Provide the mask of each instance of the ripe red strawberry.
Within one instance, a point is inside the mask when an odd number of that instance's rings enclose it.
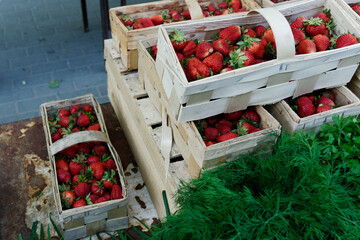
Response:
[[[120,186],[121,185],[115,184],[114,185],[112,188],[111,193],[111,199],[119,199],[123,198],[122,194],[122,190]]]
[[[221,70],[223,71],[219,72],[222,73],[228,72],[233,70],[235,69],[231,66],[232,67],[227,67]]]
[[[321,96],[316,103],[317,106],[321,104],[323,105],[334,106],[335,106],[335,103],[329,98],[325,96]]]
[[[187,76],[190,82],[191,81],[208,77],[210,74],[210,72],[207,66],[198,59],[196,58],[190,58],[187,65]]]
[[[247,122],[244,122],[240,121],[239,124],[240,128],[238,128],[238,132],[239,136],[245,135],[251,133],[255,128],[254,126]]]
[[[226,119],[231,121],[238,120],[241,116],[243,111],[242,110],[238,110],[240,111],[236,111],[231,113],[225,113],[224,116]]]
[[[353,4],[352,8],[359,16],[360,14],[360,3],[358,3],[354,5]]]
[[[174,27],[174,32],[169,35],[170,38],[174,49],[177,52],[181,52],[184,48],[186,46],[187,42],[186,36],[182,32],[175,28]],[[184,56],[186,55],[183,52]]]
[[[89,158],[88,156],[87,163],[88,165],[92,165],[91,164],[96,162],[100,162],[100,158],[97,156],[90,156]]]
[[[319,104],[316,109],[316,113],[319,113],[331,110],[332,108],[331,106],[327,105]]]
[[[77,186],[75,187],[74,191],[77,196],[81,198],[85,198],[90,192],[90,186],[85,182],[79,182]]]
[[[70,190],[67,190],[61,193],[61,200],[65,207],[65,208],[69,208],[74,204],[74,200],[76,196],[74,192]]]
[[[60,120],[61,119],[65,117],[69,117],[70,113],[68,111],[64,109],[60,109],[58,112],[58,116]]]
[[[116,174],[115,170],[110,170],[112,171],[105,171],[102,179],[102,183],[105,188],[106,189],[111,190],[112,186],[115,184],[117,184],[117,182],[115,178],[115,174]]]
[[[77,153],[79,154],[81,153],[86,154],[90,154],[91,152],[91,146],[87,143],[79,143],[78,146]]]
[[[52,143],[53,143],[62,138],[62,137],[61,133],[57,132],[56,132],[52,134],[51,137]]]
[[[151,17],[151,21],[152,21],[154,25],[159,25],[163,23],[164,19],[162,15],[155,15]]]
[[[303,31],[303,30],[296,28],[291,30],[293,31],[292,32],[294,37],[295,45],[298,45],[301,41],[305,39],[305,37],[306,37],[304,32]]]
[[[245,28],[243,34],[243,35],[247,35],[253,38],[256,38],[257,34],[253,29],[249,28]]]
[[[328,23],[330,19],[328,15],[326,13],[322,12],[319,13],[314,16],[314,18],[318,18],[322,19],[325,23]]]
[[[111,196],[109,192],[105,191],[102,197],[106,199],[107,201],[111,200]]]
[[[219,133],[219,130],[217,128],[207,127],[209,128],[205,128],[204,135],[204,136],[206,140],[214,140],[218,137]]]
[[[275,43],[275,39],[272,29],[266,29],[263,34],[262,38],[268,42]]]
[[[249,133],[254,133],[262,130],[259,128],[255,128]]]
[[[215,17],[216,16],[221,15],[221,13],[222,13],[220,9],[216,9],[214,12]]]
[[[90,166],[92,172],[93,170],[93,175],[96,179],[100,180],[103,176],[104,172],[103,164],[100,162],[95,162],[97,163],[92,163]]]
[[[217,123],[219,124],[216,124],[215,128],[219,130],[220,134],[221,135],[222,135],[231,131],[231,127],[228,126],[228,125],[221,123]]]
[[[87,112],[94,113],[94,110],[92,106],[88,104],[84,105],[83,108],[84,112]]]
[[[310,20],[306,20],[304,21],[305,27],[305,31],[307,35],[311,36],[315,36],[319,34],[325,34],[326,27],[322,19],[318,18],[311,18]]]
[[[190,14],[189,9],[184,10],[182,13],[181,13],[184,18],[184,19],[189,20],[191,19],[191,15]]]
[[[71,176],[70,172],[67,171],[62,169],[58,169],[57,172],[57,177],[59,182],[62,183],[67,183],[71,181]]]
[[[105,197],[101,197],[97,199],[94,203],[95,204],[104,202],[108,201]]]
[[[203,62],[206,66],[212,70],[214,74],[217,74],[221,72],[223,65],[223,57],[221,53],[217,52],[214,53],[204,59]]]
[[[76,175],[72,177],[72,186],[71,186],[73,190],[76,186],[77,186],[79,182],[83,182],[80,180],[80,176],[86,177],[83,175]]]
[[[94,181],[91,186],[91,193],[96,194],[94,195],[102,196],[104,192],[105,189],[104,188],[100,181]]]
[[[133,24],[133,29],[141,29],[145,27],[140,23],[137,22]]]
[[[136,20],[135,18],[135,23],[138,23],[142,24],[143,20],[143,18],[137,18]]]
[[[76,127],[71,130],[73,132],[80,132],[80,129]]]
[[[335,101],[335,96],[334,92],[330,90],[326,90],[326,91],[322,93],[322,96],[325,96],[329,98],[334,101]]]
[[[266,49],[266,40],[262,39],[255,38],[244,36],[243,41],[238,42],[238,44],[242,50],[246,50],[252,53],[254,57],[258,59],[262,59],[265,53]]]
[[[72,175],[76,175],[80,174],[82,169],[83,169],[83,165],[81,163],[77,162],[74,162],[77,160],[73,161],[75,160],[72,160],[69,165],[69,168]]]
[[[261,37],[264,31],[265,31],[265,27],[261,25],[259,25],[255,27],[255,30],[257,37]]]
[[[195,51],[195,55],[198,59],[202,60],[209,56],[213,53],[214,49],[210,43],[205,41],[202,41],[202,42],[198,44]]]
[[[302,29],[303,27],[303,21],[298,19],[295,20],[295,21],[290,24],[291,29]]]
[[[181,63],[182,60],[185,59],[184,55],[182,53],[176,52],[176,54],[180,63]]]
[[[206,146],[210,146],[216,144],[216,142],[214,141],[204,141],[204,142]]]
[[[88,115],[84,114],[80,115],[77,121],[77,125],[80,127],[87,127],[90,123],[90,119]]]
[[[231,139],[236,138],[239,136],[235,133],[233,132],[229,132],[225,134],[218,137],[217,140],[218,143],[230,140]]]
[[[226,119],[222,119],[218,121],[218,124],[224,124],[230,127],[231,129],[233,125],[233,124],[230,120]]]
[[[212,44],[213,47],[215,51],[217,51],[226,56],[227,55],[229,54],[230,49],[229,45],[227,41],[223,39],[219,39],[215,41]]]
[[[209,17],[210,16],[210,12],[208,11],[203,11],[204,18],[205,17]]]
[[[169,14],[171,18],[178,21],[181,20],[181,16],[179,12],[177,10],[173,9],[171,10],[170,10]]]
[[[219,119],[218,116],[215,116],[207,118],[208,125],[209,124],[211,124],[212,125],[216,123],[216,121],[217,123]],[[207,128],[207,125],[206,126]]]
[[[107,157],[105,161],[104,159],[103,165],[105,170],[117,170],[117,169],[114,159],[110,157],[108,157],[108,159]]]
[[[86,206],[86,203],[84,199],[80,199],[78,200],[74,203],[72,207],[75,208],[82,207]]]
[[[73,117],[71,116],[64,116],[66,117],[62,117],[59,121],[58,123],[61,127],[66,128],[72,128],[75,122],[74,121]]]
[[[218,6],[220,9],[224,9],[228,8],[228,3],[225,1],[220,3],[219,2]]]
[[[246,119],[253,122],[259,123],[260,121],[260,117],[255,111],[251,110],[246,110],[248,111],[243,112],[243,115],[242,113],[241,119]]]
[[[233,11],[235,12],[239,12],[240,9],[242,5],[240,0],[230,0],[229,5],[232,9],[233,7]]]
[[[216,9],[214,5],[212,4],[208,4],[207,6],[207,10],[210,12],[214,12]]]
[[[301,118],[309,116],[315,113],[316,112],[315,107],[311,100],[306,96],[302,96],[297,99],[297,104],[298,108],[297,112],[299,116]]]
[[[352,45],[358,43],[358,41],[354,35],[347,33],[349,34],[344,34],[337,38],[336,43],[336,48],[340,48]]]
[[[314,36],[313,39],[314,42],[316,46],[317,51],[324,51],[329,49],[330,45],[330,41],[328,37],[324,35],[319,34],[319,35]]]
[[[225,9],[221,14],[222,15],[227,15],[232,13],[233,12],[229,9]]]
[[[224,29],[219,32],[219,37],[220,39],[224,39],[228,41],[229,41],[230,45],[235,45],[240,38],[241,36],[241,29],[239,26],[233,25]]]
[[[78,146],[76,143],[75,145],[73,145],[61,151],[62,154],[70,158],[74,158],[75,157],[77,152]]]
[[[95,154],[99,156],[102,156],[106,154],[107,152],[107,151],[106,147],[102,144],[95,144],[97,145],[93,146],[92,151],[94,151]]]
[[[94,123],[96,124],[90,125],[87,129],[87,130],[92,131],[99,131],[100,129],[100,124],[98,123]]]
[[[241,51],[239,52],[240,49],[234,52],[230,52],[230,57],[235,56],[237,61],[237,62],[233,65],[235,69],[236,68],[242,67],[241,65],[245,66],[244,67],[252,65],[255,63],[255,58],[253,54],[249,51]],[[232,53],[236,53],[237,54],[232,54]]]
[[[146,29],[146,27],[150,27],[154,26],[154,24],[150,18],[148,17],[144,18],[143,19],[142,24]]]
[[[56,168],[57,170],[61,169],[67,171],[69,171],[69,167],[68,162],[64,159],[60,159],[56,160]]]
[[[186,59],[192,55],[194,55],[197,47],[196,43],[192,40],[189,40],[186,44],[182,51],[182,53]]]
[[[154,59],[156,59],[158,48],[157,50],[157,45],[155,45],[151,47],[152,53],[152,57],[153,55]]]
[[[92,203],[95,204],[95,203],[100,197],[99,196],[94,194],[90,194],[89,197]]]
[[[301,41],[298,46],[298,53],[301,54],[306,54],[316,52],[316,46],[314,42],[309,39],[305,39]]]
[[[72,106],[70,110],[70,114],[72,115],[77,113],[81,111],[82,108],[80,104],[76,104]]]

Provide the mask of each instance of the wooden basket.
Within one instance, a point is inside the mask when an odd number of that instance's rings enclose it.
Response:
[[[355,73],[355,74],[352,79],[347,85],[347,86],[356,96],[360,98],[360,68],[358,68],[356,72]]]
[[[316,133],[324,123],[333,123],[332,116],[335,115],[339,115],[345,117],[352,115],[356,115],[356,116],[360,114],[360,102],[359,98],[352,93],[347,87],[343,86],[332,89],[335,94],[336,98],[336,102],[342,106],[331,110],[309,116],[308,117],[300,118],[292,109],[289,104],[284,101],[284,100],[276,104],[267,106],[267,108],[271,114],[275,117],[288,132],[293,132],[302,130],[307,131],[314,130]]]
[[[103,231],[112,231],[120,229],[124,229],[128,227],[127,203],[128,203],[127,192],[124,179],[125,179],[119,156],[114,148],[111,144],[109,139],[100,106],[92,94],[75,98],[45,103],[40,106],[47,146],[51,169],[53,172],[53,185],[55,202],[60,221],[64,234],[64,239],[76,239],[81,238]],[[93,141],[106,142],[108,148],[115,161],[120,181],[123,194],[123,198],[92,205],[88,205],[83,207],[64,210],[62,207],[57,177],[55,161],[55,154],[72,145],[84,142],[91,142]],[[68,108],[75,104],[89,104],[93,106],[102,131],[83,131],[73,133],[53,143],[51,141],[51,136],[48,121],[48,116],[61,108]]]
[[[274,103],[291,96],[296,97],[311,92],[315,89],[344,85],[351,80],[360,60],[360,43],[339,49],[300,55],[295,55],[295,46],[293,36],[287,19],[293,21],[300,15],[307,17],[313,16],[324,9],[331,9],[332,15],[337,26],[335,30],[336,34],[351,32],[360,35],[360,29],[346,18],[344,10],[333,0],[303,0],[284,5],[280,8],[267,8],[254,10],[262,14],[249,14],[245,16],[235,16],[231,19],[216,19],[191,22],[185,25],[176,25],[177,29],[194,39],[206,40],[211,39],[222,29],[231,25],[236,25],[253,27],[260,24],[265,26],[270,25],[274,33],[277,49],[277,59],[223,73],[189,83],[173,48],[168,35],[172,32],[175,26],[160,26],[158,38],[158,49],[156,63],[156,69],[171,105],[168,113],[180,122],[201,119],[225,112],[231,112],[247,108],[252,105],[262,105]]]
[[[270,0],[254,0],[264,8],[277,6],[281,6],[285,4],[290,4],[295,1],[303,1],[301,0],[291,0],[289,1],[279,0],[278,3],[275,3]]]
[[[360,16],[356,13],[354,11],[350,6],[350,4],[352,4],[359,3],[360,1],[356,0],[336,0],[336,1],[348,14],[347,16],[357,22],[358,25],[360,25]]]
[[[149,17],[153,15],[159,14],[164,10],[175,9],[181,11],[188,8],[189,5],[190,13],[193,20],[204,18],[199,4],[219,3],[223,0],[199,0],[199,3],[195,0],[182,0],[178,1],[167,0],[161,1],[118,7],[110,9],[110,19],[111,33],[115,49],[120,53],[123,63],[127,70],[137,70],[138,64],[137,41],[157,37],[158,31],[158,26],[133,30],[128,30],[120,20],[123,15],[128,15],[133,18],[144,17]],[[261,7],[253,0],[241,0],[243,8],[249,10]],[[190,21],[181,21],[183,22],[165,24],[171,26],[181,24],[186,24]],[[243,15],[243,13],[230,14],[233,15]],[[214,16],[209,19],[215,18]]]
[[[247,135],[228,141],[220,143],[207,147],[198,131],[194,122],[178,122],[170,117],[173,137],[182,155],[189,165],[196,167],[197,171],[189,170],[193,177],[197,176],[201,168],[212,168],[224,163],[235,159],[240,155],[254,152],[261,149],[265,152],[272,151],[272,147],[275,142],[276,135],[280,134],[281,125],[261,106],[256,106],[255,109],[262,119],[260,127],[262,130],[254,134]],[[169,101],[166,95],[163,87],[155,69],[155,62],[146,49],[154,44],[154,40],[139,41],[139,79],[144,85],[146,91],[152,102],[159,112],[162,112],[162,107],[169,108]]]

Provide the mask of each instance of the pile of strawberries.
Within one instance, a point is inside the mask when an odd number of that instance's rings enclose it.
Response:
[[[105,144],[100,142],[89,142],[74,145],[62,151],[55,156],[56,162],[56,170],[63,209],[82,207],[84,206],[108,201],[112,199],[119,199],[123,198],[120,183],[117,172],[117,168],[114,160]]]
[[[70,134],[76,132],[87,130],[91,130],[98,131],[100,130],[100,126],[96,115],[92,106],[88,104],[82,106],[79,104],[75,104],[71,108],[67,110],[62,108],[56,113],[48,117],[48,121],[51,134],[51,139],[53,143],[65,136]]]
[[[126,15],[122,16],[120,20],[126,27],[126,28],[130,30],[134,29],[138,29],[150,27],[166,23],[177,22],[191,19],[190,13],[188,9],[184,10],[180,12],[174,9],[170,10],[165,10],[161,12],[161,14],[143,18],[138,18],[134,19]],[[242,4],[240,0],[227,0],[220,3],[216,6],[216,4],[209,4],[205,6],[200,4],[204,17],[223,15],[232,14],[230,13],[244,12],[248,10],[242,8]]]
[[[301,118],[309,116],[314,114],[324,112],[340,106],[335,103],[335,95],[333,91],[329,90],[325,90],[323,91],[318,91],[290,100],[291,99],[286,99],[286,100],[290,105],[291,107]]]
[[[359,15],[360,15],[360,2],[358,3],[357,3],[351,6],[354,11]]]
[[[197,128],[203,139],[206,146],[208,146],[242,136],[256,132],[261,131],[259,127],[261,118],[253,109],[250,108],[246,110],[242,110],[230,113],[222,114],[200,120],[194,122]]]
[[[276,48],[275,39],[272,30],[261,25],[251,28],[233,25],[221,30],[214,41],[210,41],[188,40],[186,36],[176,28],[169,36],[173,47],[187,77],[188,81],[192,81],[218,74],[270,60],[276,58]],[[337,48],[341,48],[347,46],[358,43],[357,37],[348,33],[338,36],[334,36],[332,31],[334,27],[329,9],[324,11],[307,20],[303,17],[299,17],[293,22],[290,25],[294,37],[296,48],[296,54],[305,54]],[[156,59],[157,51],[157,46],[153,46],[149,52]]]

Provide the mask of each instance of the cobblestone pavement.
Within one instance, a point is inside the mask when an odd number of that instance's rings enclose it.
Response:
[[[17,121],[33,117],[40,116],[39,105],[48,101],[70,98],[89,93],[93,94],[100,103],[108,102],[107,92],[106,73],[104,68],[103,49],[100,14],[100,1],[92,0],[87,1],[87,9],[90,31],[86,33],[83,30],[81,8],[80,1],[70,0],[55,1],[51,0],[0,0],[0,124]],[[120,0],[109,0],[110,7],[120,6]],[[133,1],[127,0],[128,5],[141,2]]]

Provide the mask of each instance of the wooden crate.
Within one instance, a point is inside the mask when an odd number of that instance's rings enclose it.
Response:
[[[100,106],[92,94],[88,94],[77,98],[56,101],[45,103],[40,106],[47,146],[51,169],[54,174],[52,179],[53,185],[55,202],[60,221],[61,226],[63,230],[65,239],[76,239],[85,237],[103,231],[114,231],[120,229],[124,229],[128,227],[128,219],[127,208],[128,200],[124,174],[119,156],[114,148],[111,144],[108,135]],[[88,205],[80,208],[66,209],[62,208],[55,163],[55,154],[72,145],[84,142],[90,142],[92,141],[106,142],[108,148],[115,161],[118,171],[117,171],[123,193],[123,198],[92,205]],[[83,131],[73,133],[53,143],[52,144],[48,120],[48,116],[56,112],[61,108],[68,108],[75,104],[89,104],[93,107],[101,127],[101,131]]]
[[[189,171],[194,177],[198,175],[200,168],[210,168],[218,166],[224,162],[236,159],[239,155],[254,152],[261,149],[267,152],[272,151],[272,146],[275,142],[275,136],[269,133],[274,133],[279,134],[281,128],[278,122],[261,106],[256,106],[255,109],[261,117],[262,121],[260,127],[262,130],[255,134],[246,135],[226,142],[220,143],[207,147],[198,131],[194,122],[178,122],[174,119],[170,117],[173,134],[173,137],[181,153],[188,164],[195,167],[196,171]],[[139,42],[139,78],[145,88],[148,95],[159,112],[162,112],[162,107],[169,108],[169,101],[166,95],[163,87],[155,69],[155,63],[146,49],[154,44],[157,39],[153,39]]]
[[[280,8],[272,8],[256,9],[260,14],[253,14],[245,16],[235,16],[231,19],[217,19],[198,21],[176,26],[177,29],[194,39],[206,40],[211,39],[222,29],[231,25],[236,25],[253,27],[260,24],[266,26],[270,25],[274,33],[277,47],[277,59],[241,68],[195,81],[189,83],[173,48],[168,35],[172,32],[175,26],[160,26],[157,45],[158,49],[156,63],[156,69],[163,85],[167,96],[171,104],[169,113],[181,122],[200,119],[226,112],[231,112],[247,108],[252,105],[262,105],[274,103],[291,96],[295,97],[311,92],[315,89],[344,85],[350,81],[360,61],[360,44],[327,51],[300,55],[295,55],[295,46],[293,36],[286,18],[290,21],[294,21],[300,15],[307,17],[313,16],[324,9],[331,9],[332,15],[337,26],[334,31],[338,34],[350,32],[360,35],[360,29],[345,17],[345,11],[333,0],[306,0],[302,1],[295,1],[291,4],[285,4]]]
[[[316,133],[324,123],[333,123],[332,116],[335,115],[339,115],[345,117],[352,115],[356,115],[356,116],[360,114],[360,102],[359,98],[346,87],[342,86],[331,90],[335,93],[336,98],[335,102],[343,106],[336,108],[331,110],[309,116],[308,117],[300,118],[292,109],[289,104],[284,101],[284,100],[276,104],[267,106],[267,108],[271,114],[275,117],[288,132],[293,132],[303,130],[307,131],[314,130]]]
[[[336,0],[337,2],[348,14],[347,16],[353,20],[359,25],[360,25],[360,17],[354,10],[349,6],[355,4],[360,2],[359,0]]]
[[[356,96],[360,98],[360,68],[358,68],[356,72],[355,73],[355,74],[352,79],[347,85],[347,86]]]
[[[176,9],[176,10],[181,11],[188,8],[187,5],[191,6],[190,11],[193,19],[201,19],[203,16],[199,4],[219,3],[223,0],[199,0],[198,4],[197,0],[182,0],[178,1],[167,0],[161,1],[118,7],[110,9],[110,20],[111,32],[115,49],[120,53],[124,66],[129,70],[136,70],[138,66],[138,62],[137,41],[157,37],[158,31],[158,26],[133,30],[128,30],[120,20],[123,15],[128,15],[133,18],[144,17],[149,17],[153,15],[159,14],[164,10]],[[253,0],[241,0],[243,7],[248,10],[255,9],[261,7]],[[168,23],[169,26],[176,24],[186,24],[191,21],[184,21],[176,23]],[[230,14],[233,15],[243,15],[243,13]],[[214,16],[209,19],[215,18]],[[223,16],[218,18],[225,17]]]
[[[289,4],[295,1],[303,1],[301,0],[291,0],[289,1],[279,0],[278,3],[275,3],[270,0],[255,0],[260,6],[264,8],[278,6],[276,7],[281,6],[285,4]]]
[[[112,72],[111,59],[106,59],[106,67],[108,74],[108,93],[110,101],[120,122],[133,153],[149,192],[152,200],[159,216],[162,218],[166,216],[165,208],[162,196],[162,191],[166,190],[169,202],[170,209],[172,213],[178,208],[174,201],[173,195],[177,190],[180,184],[180,180],[186,181],[191,178],[188,172],[188,167],[177,149],[176,144],[173,144],[170,154],[170,161],[167,167],[165,165],[165,159],[161,153],[160,146],[161,146],[162,122],[160,114],[151,102],[137,77],[137,73],[124,73]]]

